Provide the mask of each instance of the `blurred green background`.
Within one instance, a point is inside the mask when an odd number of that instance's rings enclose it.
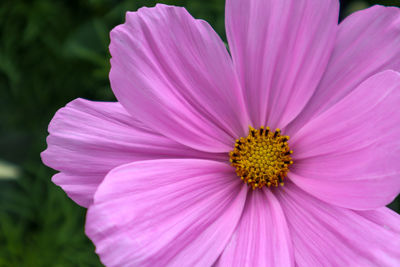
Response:
[[[124,13],[129,10],[133,11],[143,6],[154,6],[156,2],[185,6],[195,17],[207,20],[224,37],[224,0],[189,0],[161,1],[139,0],[120,1],[114,0],[89,0],[85,1],[71,0],[58,1],[54,0],[21,1],[17,0],[0,0],[0,7],[0,256],[0,266],[101,266],[92,244],[84,234],[84,218],[85,210],[71,201],[60,188],[51,183],[50,178],[55,172],[42,165],[39,154],[46,146],[47,126],[55,111],[77,97],[81,97],[93,100],[114,100],[108,81],[109,63],[108,46],[110,29],[124,21]],[[399,1],[342,1],[341,18],[354,11],[374,4],[395,5],[400,6]],[[399,212],[399,199],[390,206]]]

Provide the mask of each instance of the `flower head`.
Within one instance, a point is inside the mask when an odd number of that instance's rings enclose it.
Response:
[[[77,203],[88,208],[86,232],[94,243],[103,263],[108,266],[361,266],[394,266],[400,264],[400,217],[383,206],[392,201],[400,191],[400,111],[400,37],[400,9],[377,6],[355,13],[337,25],[339,2],[335,0],[228,0],[226,4],[226,24],[230,55],[219,37],[205,21],[193,19],[184,8],[161,5],[127,13],[125,23],[112,30],[110,50],[112,56],[110,78],[111,86],[119,102],[112,103],[75,100],[57,112],[49,126],[48,149],[41,154],[45,164],[59,171],[52,179]]]

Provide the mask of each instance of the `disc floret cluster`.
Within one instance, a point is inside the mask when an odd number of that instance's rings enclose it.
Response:
[[[258,188],[284,185],[284,179],[287,175],[289,168],[293,163],[290,155],[294,152],[289,149],[288,141],[290,136],[281,135],[281,131],[279,128],[272,132],[269,127],[256,129],[250,126],[248,137],[236,139],[234,150],[230,152],[230,161],[232,166],[236,168],[236,173],[241,179],[253,189]]]

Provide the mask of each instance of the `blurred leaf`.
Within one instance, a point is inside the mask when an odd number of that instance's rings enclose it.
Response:
[[[88,61],[96,65],[102,66],[107,65],[107,57],[105,57],[106,51],[105,49],[108,45],[109,41],[107,35],[105,35],[108,31],[105,25],[101,20],[97,19],[92,20],[87,22],[81,26],[74,32],[71,35],[66,42],[63,53],[67,57],[77,57],[75,58]]]
[[[16,179],[19,175],[19,168],[15,165],[5,161],[1,160],[0,161],[0,179]]]

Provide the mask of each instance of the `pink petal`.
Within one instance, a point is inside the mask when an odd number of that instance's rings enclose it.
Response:
[[[116,27],[111,33],[111,40],[110,51],[112,56],[110,78],[112,88],[116,96],[121,103],[129,112],[142,121],[149,127],[181,143],[200,150],[214,152],[227,152],[232,148],[235,138],[242,136],[246,133],[248,124],[241,90],[234,72],[232,61],[222,41],[210,26],[202,20],[196,20],[183,8],[162,5],[158,5],[154,8],[142,8],[135,12],[127,12],[125,24]]]
[[[358,214],[368,220],[382,227],[391,231],[396,235],[400,235],[400,215],[392,210],[386,207],[384,207],[377,209],[373,210],[361,211],[354,211]]]
[[[247,187],[238,179],[230,166],[220,162],[190,159],[172,160],[157,160],[137,162],[119,167],[110,172],[95,194],[94,203],[88,210],[86,229],[86,233],[93,241],[102,262],[107,266],[210,266],[215,262],[229,240],[239,220],[246,199]]]
[[[324,200],[337,205],[354,209],[370,209],[384,206],[391,202],[400,192],[400,165],[398,161],[400,154],[400,115],[399,111],[400,103],[400,74],[393,71],[386,71],[372,77],[363,83],[349,95],[324,113],[304,126],[291,140],[292,144],[294,163],[289,178],[306,191]]]
[[[284,214],[279,203],[270,190],[257,190],[250,193],[248,196],[241,219],[230,241],[221,256],[218,262],[217,266],[294,266],[294,260],[292,248],[292,241],[290,240],[289,233]]]
[[[282,128],[298,115],[313,93],[326,67],[334,43],[337,26],[339,6],[339,1],[335,0],[242,0],[228,0],[226,6],[226,19],[227,35],[234,63],[242,85],[245,91],[246,101],[252,121],[253,126],[268,125],[273,128],[278,127]]]
[[[315,93],[308,104],[297,119],[292,123],[287,131],[290,135],[312,118],[320,114],[349,94],[361,83],[371,76],[384,70],[391,69],[400,71],[400,9],[393,7],[374,6],[368,9],[353,13],[340,24],[334,49],[325,73]]]
[[[395,217],[382,209],[371,211],[354,211],[334,206],[319,200],[306,193],[291,183],[286,183],[282,190],[277,190],[277,197],[285,213],[293,243],[296,266],[400,266],[400,237],[399,232],[382,224],[383,219],[389,219],[392,224],[400,224],[400,216]]]
[[[141,123],[135,120],[119,103],[101,102],[93,102],[81,99],[77,99],[58,111],[49,125],[50,134],[47,138],[48,148],[41,154],[43,162],[48,166],[61,172],[53,177],[53,182],[62,187],[71,198],[80,205],[87,207],[92,201],[93,194],[107,173],[116,166],[130,162],[148,159],[185,157],[225,160],[226,155],[207,153],[193,150],[150,130]]]

